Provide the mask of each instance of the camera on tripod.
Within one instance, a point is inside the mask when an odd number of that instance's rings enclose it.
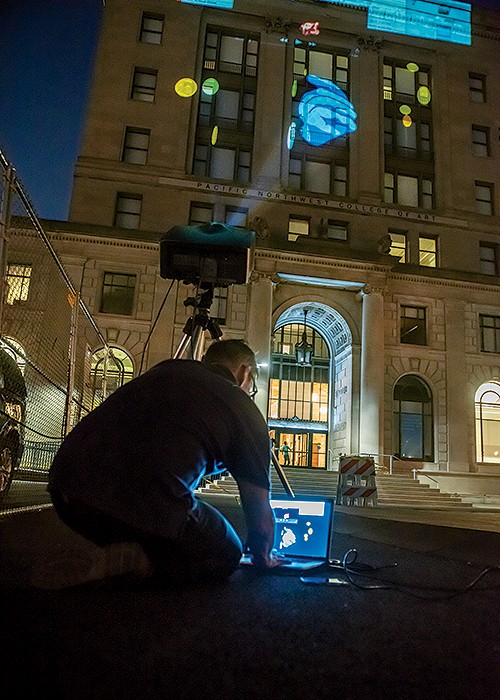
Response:
[[[160,241],[160,277],[181,280],[187,284],[198,285],[203,288],[214,287],[225,287],[235,284],[248,284],[254,261],[255,231],[240,229],[221,223],[211,223],[198,226],[186,226],[178,225],[171,228]]]

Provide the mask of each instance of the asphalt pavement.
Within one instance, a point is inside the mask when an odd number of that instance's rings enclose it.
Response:
[[[0,640],[2,651],[2,683],[22,697],[70,700],[189,698],[206,699],[277,698],[284,700],[304,698],[419,698],[488,699],[497,698],[500,678],[498,594],[500,579],[499,566],[500,534],[487,530],[398,521],[339,509],[335,517],[331,556],[338,559],[354,548],[357,553],[357,573],[332,572],[345,582],[341,585],[304,585],[297,576],[257,576],[251,571],[240,569],[225,583],[217,586],[195,585],[185,589],[141,589],[41,591],[29,587],[30,571],[40,562],[71,549],[85,549],[91,545],[63,525],[49,506],[29,511],[0,515]],[[244,523],[237,500],[219,496],[209,501],[221,509],[244,536]],[[332,569],[321,572],[331,579]]]

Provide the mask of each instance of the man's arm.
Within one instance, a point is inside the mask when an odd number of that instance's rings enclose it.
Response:
[[[258,567],[264,569],[271,568],[280,564],[280,559],[271,554],[274,537],[274,516],[269,501],[269,491],[246,480],[239,478],[237,481],[248,531],[247,544],[253,557],[254,564]]]

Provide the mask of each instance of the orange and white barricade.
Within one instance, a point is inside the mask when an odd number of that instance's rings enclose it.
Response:
[[[341,505],[377,505],[377,490],[375,476],[375,463],[373,457],[350,456],[341,456],[339,462],[339,474],[337,494],[337,502]]]

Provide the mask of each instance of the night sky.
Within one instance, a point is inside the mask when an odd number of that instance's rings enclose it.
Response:
[[[92,73],[93,60],[103,8],[103,0],[0,0],[0,24],[2,35],[0,46],[0,148],[16,169],[17,175],[24,185],[38,215],[43,218],[67,220],[73,172],[82,133],[82,125]],[[500,9],[500,0],[475,0],[472,4]]]

